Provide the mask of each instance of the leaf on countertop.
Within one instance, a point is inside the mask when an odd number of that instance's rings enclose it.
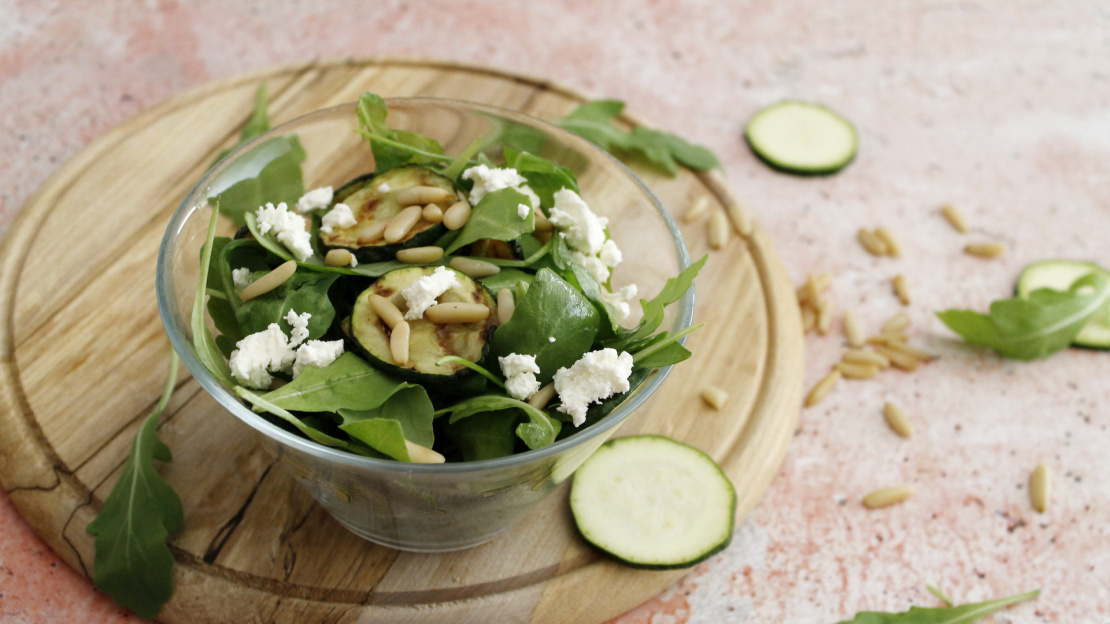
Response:
[[[159,421],[176,385],[178,359],[175,352],[171,357],[170,372],[160,400],[154,410],[146,417],[133,443],[122,473],[94,520],[87,525],[87,532],[96,536],[93,575],[95,586],[112,597],[116,603],[131,609],[144,618],[154,618],[174,592],[173,573],[174,557],[166,542],[167,536],[181,529],[183,522],[183,508],[179,497],[156,469],[154,461],[169,462],[172,458],[170,450],[159,438],[157,432]]]
[[[956,606],[933,608],[911,607],[909,611],[898,613],[872,612],[862,612],[857,614],[854,619],[842,622],[839,624],[969,624],[1003,608],[1038,597],[1041,590],[1034,590],[1019,595],[978,603]]]
[[[1026,299],[1018,297],[992,302],[989,315],[967,310],[950,310],[938,312],[937,316],[951,329],[962,336],[968,343],[992,348],[1004,357],[1021,360],[1029,360],[1046,357],[1069,346],[1077,334],[1094,315],[1105,308],[1110,300],[1110,279],[1099,273],[1092,273],[1077,279],[1067,291],[1043,289],[1032,291]]]

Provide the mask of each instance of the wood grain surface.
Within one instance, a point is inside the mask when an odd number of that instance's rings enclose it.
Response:
[[[276,124],[315,109],[352,100],[367,89],[385,96],[442,96],[479,101],[549,118],[561,116],[586,99],[580,94],[539,80],[478,67],[406,59],[363,59],[311,63],[241,76],[190,90],[145,112],[105,134],[59,170],[28,203],[4,239],[0,257],[0,481],[26,520],[65,561],[88,576],[94,545],[85,529],[117,478],[138,425],[159,398],[169,350],[153,295],[155,259],[163,230],[177,204],[219,150],[235,142],[260,81],[269,83],[272,119]],[[177,591],[159,617],[166,622],[488,622],[494,613],[499,622],[600,622],[622,613],[668,587],[683,571],[649,572],[620,567],[595,554],[575,534],[564,491],[555,494],[509,534],[474,549],[448,554],[408,554],[368,543],[342,529],[254,443],[249,432],[186,376],[178,385],[159,432],[175,455],[163,472],[183,499],[186,527],[173,537]],[[637,170],[681,224],[693,258],[707,252],[706,217],[686,223],[681,215],[702,196],[731,219],[732,235],[699,276],[696,320],[709,323],[687,343],[694,354],[620,431],[664,433],[699,447],[719,461],[737,486],[739,518],[753,510],[777,470],[795,429],[802,382],[802,339],[793,290],[769,240],[716,175],[682,172],[672,178]],[[731,398],[722,411],[709,408],[697,396],[707,383],[727,389]]]

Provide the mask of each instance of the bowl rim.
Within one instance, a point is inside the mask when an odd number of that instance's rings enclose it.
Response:
[[[156,269],[156,293],[160,316],[172,346],[189,372],[222,407],[259,434],[279,444],[321,459],[352,467],[397,473],[453,475],[502,469],[525,465],[559,455],[564,451],[580,446],[618,426],[656,391],[671,371],[672,365],[655,369],[613,410],[595,423],[547,446],[497,458],[436,464],[423,464],[368,457],[324,445],[282,428],[249,409],[228,389],[215,379],[197,357],[193,343],[186,337],[187,323],[182,326],[174,313],[176,303],[170,295],[173,278],[173,257],[174,243],[184,224],[194,213],[206,209],[207,205],[190,203],[192,198],[239,156],[267,139],[289,132],[291,128],[312,120],[342,112],[352,114],[358,102],[348,102],[308,112],[277,125],[233,150],[207,170],[183,197],[168,224],[159,247]],[[428,97],[396,97],[384,99],[386,107],[430,105],[490,114],[536,127],[566,143],[577,144],[581,150],[596,153],[616,166],[641,192],[650,205],[662,219],[674,242],[681,271],[691,264],[689,253],[677,224],[646,183],[626,165],[593,143],[545,120],[514,110],[460,99]],[[695,285],[676,302],[682,304],[680,315],[675,320],[675,331],[691,326],[694,313]]]

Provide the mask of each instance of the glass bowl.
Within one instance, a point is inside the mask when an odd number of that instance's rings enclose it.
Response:
[[[272,158],[270,138],[296,135],[306,155],[302,166],[305,190],[341,184],[375,167],[368,141],[357,135],[356,106],[352,103],[310,113],[274,128],[237,149],[203,175],[179,205],[165,233],[158,258],[157,294],[161,317],[171,341],[188,370],[220,405],[253,431],[258,442],[344,526],[365,539],[399,549],[424,552],[450,551],[478,545],[509,529],[556,488],[641,405],[659,388],[670,368],[657,369],[604,418],[549,446],[497,459],[441,464],[413,464],[370,458],[323,446],[282,428],[253,412],[203,367],[193,343],[190,322],[201,252],[211,214],[208,199],[241,179],[254,176]],[[625,256],[613,272],[613,287],[637,283],[640,297],[650,298],[690,263],[676,224],[646,186],[628,168],[591,143],[546,122],[519,113],[463,101],[423,98],[387,100],[389,126],[436,138],[450,156],[459,153],[479,135],[488,138],[485,153],[499,163],[503,137],[527,141],[530,151],[572,170],[579,180],[581,195],[594,211],[608,218],[611,235]],[[693,289],[669,308],[661,330],[677,331],[689,326],[693,315]],[[220,235],[232,235],[235,227],[229,221],[220,225]],[[634,313],[625,323],[638,321],[639,306],[633,304]]]

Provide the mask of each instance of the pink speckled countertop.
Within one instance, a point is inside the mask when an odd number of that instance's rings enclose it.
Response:
[[[801,413],[797,435],[770,491],[724,553],[699,566],[672,589],[616,620],[620,624],[738,622],[837,622],[865,609],[901,611],[913,604],[936,606],[924,585],[937,585],[962,602],[1042,588],[1041,598],[996,616],[999,622],[1110,623],[1110,353],[1072,350],[1035,363],[1009,362],[957,342],[931,312],[951,307],[980,308],[1009,294],[1021,266],[1048,257],[1084,258],[1110,266],[1110,5],[1040,1],[954,2],[788,1],[516,2],[466,0],[405,2],[66,1],[0,0],[0,232],[9,226],[29,196],[67,159],[109,128],[188,87],[241,72],[313,59],[352,56],[428,56],[539,76],[599,96],[624,99],[632,113],[708,146],[720,156],[730,185],[772,235],[795,282],[814,271],[833,273],[832,299],[873,328],[899,308],[888,281],[903,272],[912,286],[913,341],[942,356],[913,374],[885,372],[876,380],[842,383],[833,396]],[[115,622],[135,620],[63,564],[29,529],[5,497],[0,495],[0,618],[5,622]],[[857,161],[836,177],[805,179],[774,173],[755,160],[741,140],[742,123],[760,106],[787,97],[823,101],[858,123],[862,143]],[[806,388],[820,378],[843,349],[840,334],[807,338]],[[883,225],[897,235],[905,251],[899,259],[869,257],[854,240],[857,228]],[[1039,515],[1028,505],[1027,475],[1041,461],[1056,474],[1052,505]],[[871,488],[914,483],[918,494],[897,507],[868,512],[859,501]],[[917,424],[917,436],[906,441],[889,432],[879,415],[884,399],[899,402]],[[1009,245],[1003,257],[984,261],[960,253],[963,242],[990,238]],[[959,236],[937,214],[946,201],[962,208],[974,230]]]

